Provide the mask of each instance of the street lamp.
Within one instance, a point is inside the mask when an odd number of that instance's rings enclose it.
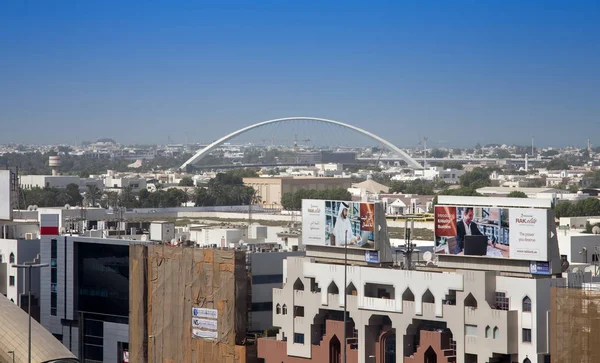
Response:
[[[31,304],[31,269],[36,268],[49,267],[49,264],[41,264],[33,262],[25,262],[21,265],[15,264],[10,265],[14,268],[27,269],[28,273],[28,313],[29,317],[28,340],[28,362],[31,363]],[[13,353],[13,360],[14,358],[14,351]]]
[[[7,353],[12,355],[12,363],[15,363],[15,354],[14,356],[15,352],[12,350],[10,351],[7,352]]]

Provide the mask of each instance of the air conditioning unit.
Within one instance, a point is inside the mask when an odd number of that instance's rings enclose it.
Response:
[[[25,233],[25,240],[29,240],[33,239],[33,233]]]

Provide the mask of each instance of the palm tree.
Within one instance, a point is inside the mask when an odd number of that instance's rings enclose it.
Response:
[[[117,192],[113,191],[108,191],[103,195],[102,200],[102,206],[105,208],[111,208],[109,207],[115,208],[117,207],[119,199],[119,195]]]
[[[85,198],[89,206],[93,207],[97,206],[97,205],[101,199],[103,194],[99,187],[93,183],[92,185],[88,185],[85,194]]]

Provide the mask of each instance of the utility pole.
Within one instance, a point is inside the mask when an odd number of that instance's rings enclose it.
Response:
[[[532,136],[531,152],[532,157],[533,156],[535,155],[534,150],[534,137]]]
[[[31,356],[31,326],[32,322],[31,311],[31,269],[36,268],[48,267],[50,264],[41,264],[34,262],[26,262],[22,265],[16,264],[12,264],[13,268],[27,269],[28,273],[28,312],[29,318],[28,341],[28,363],[32,363]]]
[[[412,269],[412,255],[413,251],[412,238],[411,233],[414,227],[414,218],[410,218],[410,229],[409,226],[409,221],[408,217],[405,221],[405,246],[404,255],[405,253],[404,269],[408,270]]]

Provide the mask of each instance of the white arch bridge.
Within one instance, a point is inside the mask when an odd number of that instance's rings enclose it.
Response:
[[[358,127],[338,121],[321,118],[309,117],[289,117],[287,118],[281,118],[260,122],[240,129],[222,137],[200,150],[182,165],[180,168],[185,169],[187,165],[194,164],[201,160],[210,153],[210,152],[229,140],[248,131],[272,124],[297,121],[311,121],[318,122],[340,126],[367,136],[385,146],[391,151],[397,154],[399,158],[407,163],[410,167],[417,168],[422,168],[421,164],[414,159],[405,152],[390,142],[372,133]]]

